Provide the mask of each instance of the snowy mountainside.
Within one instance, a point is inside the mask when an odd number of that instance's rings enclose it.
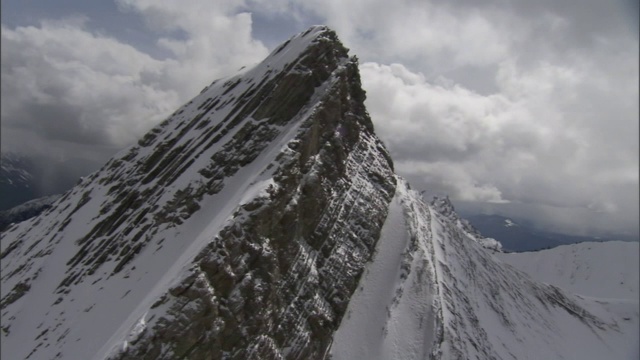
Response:
[[[418,193],[412,190],[400,179],[372,261],[366,268],[343,321],[335,335],[331,350],[332,359],[628,359],[637,357],[638,319],[637,302],[612,303],[576,296],[554,286],[541,283],[495,258],[504,254],[485,248],[457,222],[450,220],[457,217],[446,204],[435,202],[433,206],[425,204]]]
[[[529,274],[537,280],[557,286],[577,294],[593,297],[601,298],[638,300],[639,296],[640,267],[639,244],[631,242],[610,241],[608,242],[585,242],[577,244],[565,245],[551,249],[525,253],[507,253],[495,255],[501,260],[520,270]]]
[[[118,154],[103,167],[63,195],[54,208],[1,234],[2,278],[2,357],[14,359],[101,359],[322,358],[379,235],[395,185],[391,161],[382,143],[374,136],[372,124],[365,109],[356,60],[347,56],[347,51],[331,30],[319,25],[297,35],[274,50],[262,63],[237,75],[214,83],[140,140],[138,144]]]

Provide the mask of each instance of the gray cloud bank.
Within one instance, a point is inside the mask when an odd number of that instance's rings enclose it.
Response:
[[[32,26],[2,27],[2,149],[67,157],[80,154],[99,162],[130,143],[217,77],[225,76],[264,57],[273,42],[272,35],[255,31],[273,28],[273,33],[294,32],[321,21],[335,29],[345,44],[360,57],[363,84],[368,95],[367,105],[378,133],[392,151],[398,171],[418,189],[430,195],[447,194],[466,210],[525,216],[546,228],[583,234],[613,231],[638,234],[638,51],[637,16],[631,16],[629,3],[593,1],[503,1],[475,2],[354,0],[292,1],[193,1],[189,7],[173,1],[116,1],[121,11],[137,14],[157,40],[153,46],[171,55],[161,60],[122,40],[91,28],[90,15],[45,21]]]

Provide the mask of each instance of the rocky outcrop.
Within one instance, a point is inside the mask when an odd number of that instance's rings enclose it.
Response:
[[[459,229],[464,232],[465,235],[471,239],[477,242],[482,246],[493,251],[502,252],[502,244],[497,240],[483,236],[469,221],[460,217],[455,211],[455,209],[452,203],[448,197],[434,197],[430,204],[436,211],[446,217],[448,221],[455,225]]]
[[[299,62],[273,86],[273,98],[290,100],[284,105],[273,100],[261,105],[255,113],[269,115],[269,122],[280,123],[290,121],[311,96],[315,85],[319,86],[331,76],[331,83],[324,89],[313,112],[300,126],[300,131],[273,163],[275,170],[266,195],[245,204],[234,212],[235,221],[224,228],[196,257],[189,276],[165,294],[149,315],[159,318],[136,343],[114,358],[121,359],[210,359],[221,358],[244,359],[322,359],[359,279],[364,265],[371,257],[395,189],[392,165],[381,142],[373,135],[371,122],[364,108],[356,61],[346,57],[346,53],[330,31],[320,42],[303,53]],[[289,97],[287,93],[294,93],[299,99]]]
[[[176,113],[64,195],[52,210],[3,234],[3,285],[13,290],[3,298],[3,323],[11,335],[13,321],[19,321],[20,306],[35,292],[52,293],[51,311],[42,314],[44,321],[30,333],[47,332],[34,343],[30,358],[47,358],[47,345],[65,350],[67,337],[84,338],[71,327],[75,317],[90,318],[84,314],[69,316],[69,309],[88,309],[87,313],[109,312],[115,321],[109,330],[117,335],[93,340],[102,344],[97,355],[118,359],[232,359],[323,358],[366,264],[370,259],[395,190],[392,161],[380,140],[374,135],[372,123],[366,111],[356,58],[351,58],[332,30],[315,26],[285,42],[258,66],[233,77],[216,81]],[[135,277],[141,282],[162,283],[144,293],[141,287],[130,287],[111,308],[97,299],[100,291],[120,291],[122,281]],[[56,286],[38,286],[39,276],[45,271]],[[55,272],[46,265],[51,261],[66,264]],[[140,273],[151,262],[156,274]],[[50,255],[65,247],[65,254]],[[76,297],[79,290],[91,296]],[[118,330],[117,317],[125,323]]]

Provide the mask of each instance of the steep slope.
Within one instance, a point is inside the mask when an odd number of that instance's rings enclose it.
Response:
[[[609,302],[572,295],[554,286],[536,282],[527,275],[495,258],[504,254],[485,248],[476,234],[459,221],[448,201],[438,198],[431,206],[424,203],[417,192],[412,191],[400,179],[372,261],[367,266],[341,325],[337,331],[330,351],[333,360],[357,359],[629,359],[638,357],[638,301]]]
[[[364,106],[356,59],[350,57],[333,32],[324,27],[314,27],[284,43],[259,65],[231,78],[216,81],[132,147],[113,158],[103,168],[82,181],[37,218],[15,225],[2,235],[2,358],[19,359],[101,359],[322,358],[379,235],[395,185],[390,157],[376,136]]]
[[[0,157],[0,210],[7,210],[33,198],[37,196],[37,191],[35,188],[35,182],[33,174],[33,165],[27,158],[14,153],[3,153]]]

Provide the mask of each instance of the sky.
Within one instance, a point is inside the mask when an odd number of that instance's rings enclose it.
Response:
[[[389,148],[398,173],[427,195],[448,195],[462,212],[496,214],[526,219],[543,229],[586,235],[612,232],[638,235],[639,175],[639,69],[638,2],[630,0],[490,0],[481,2],[470,0],[350,0],[223,0],[215,1],[123,0],[92,2],[76,0],[4,0],[1,11],[1,97],[2,151],[49,157],[53,162],[71,160],[86,167],[97,166],[136,140],[215,79],[234,74],[240,67],[257,63],[281,42],[314,24],[327,24],[359,60],[367,107],[378,134]]]

